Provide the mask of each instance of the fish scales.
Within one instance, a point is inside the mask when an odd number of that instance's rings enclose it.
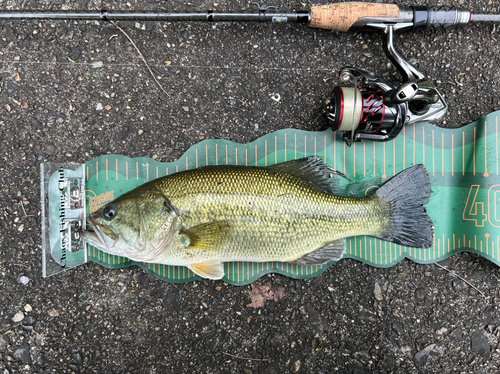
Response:
[[[284,261],[293,261],[328,242],[348,236],[375,231],[380,227],[383,209],[370,209],[377,205],[373,197],[363,198],[341,197],[322,192],[307,182],[294,176],[277,171],[272,172],[259,168],[229,167],[224,169],[216,168],[203,168],[176,174],[158,181],[155,187],[163,192],[170,198],[173,205],[178,208],[186,226],[192,227],[205,222],[229,221],[234,230],[228,244],[221,253],[206,252],[200,255],[206,260],[219,256],[225,261],[238,259],[246,261],[270,261],[280,257]]]

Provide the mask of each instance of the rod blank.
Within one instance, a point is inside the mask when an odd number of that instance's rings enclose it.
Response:
[[[208,11],[209,12],[193,13],[135,12],[111,12],[103,11],[95,12],[61,11],[27,11],[23,12],[17,11],[2,11],[0,14],[0,20],[24,19],[67,20],[132,21],[187,21],[222,22],[233,21],[266,22],[294,22],[307,23],[309,20],[309,12],[276,13],[272,12],[268,13],[264,12],[254,13],[224,13]]]
[[[470,20],[472,22],[500,22],[500,15],[480,14],[472,14]]]

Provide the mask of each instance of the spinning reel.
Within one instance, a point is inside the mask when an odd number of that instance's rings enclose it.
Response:
[[[394,30],[402,28],[408,28],[408,24],[385,25],[381,24],[368,24],[367,26],[378,29],[386,34],[386,52],[388,56],[403,76],[403,84],[395,86],[383,81],[372,72],[352,67],[344,67],[339,73],[341,83],[348,86],[336,86],[326,104],[331,127],[335,131],[344,131],[343,138],[349,145],[356,141],[372,140],[385,141],[395,138],[404,126],[420,122],[439,123],[444,116],[448,108],[439,90],[432,85],[425,76],[403,58],[394,47],[393,40]]]

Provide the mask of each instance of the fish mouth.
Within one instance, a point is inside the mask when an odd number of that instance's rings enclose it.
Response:
[[[105,226],[112,231],[112,237],[104,234],[100,226],[93,218],[89,216],[86,220],[88,224],[92,230],[87,230],[82,233],[85,240],[91,245],[93,245],[108,252],[117,252],[114,249],[118,241],[119,235],[113,227]]]

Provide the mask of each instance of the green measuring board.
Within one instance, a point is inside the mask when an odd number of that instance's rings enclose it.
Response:
[[[249,144],[239,144],[223,140],[206,140],[192,147],[176,162],[160,163],[148,158],[129,158],[117,155],[105,155],[85,163],[87,210],[91,211],[147,181],[180,171],[211,165],[249,165],[265,166],[314,155],[321,157],[329,166],[346,174],[354,182],[343,182],[344,194],[361,196],[370,193],[399,172],[415,164],[424,164],[430,177],[433,192],[426,208],[435,226],[434,245],[428,249],[409,248],[367,236],[348,238],[345,258],[353,258],[376,267],[390,267],[406,257],[419,263],[433,263],[461,251],[475,252],[500,265],[500,191],[498,117],[500,112],[496,112],[460,129],[444,129],[428,124],[407,126],[397,138],[388,142],[370,142],[356,143],[349,147],[341,139],[341,134],[328,130],[321,132],[310,132],[288,129],[269,134]],[[232,284],[247,284],[270,272],[280,273],[295,278],[308,278],[316,276],[326,270],[332,263],[315,266],[301,266],[278,262],[262,263],[237,262],[225,264],[225,281]],[[87,244],[87,259],[109,268],[118,268],[133,265],[139,266],[158,278],[171,282],[186,282],[199,278],[186,267],[139,263],[120,257],[107,254]]]

